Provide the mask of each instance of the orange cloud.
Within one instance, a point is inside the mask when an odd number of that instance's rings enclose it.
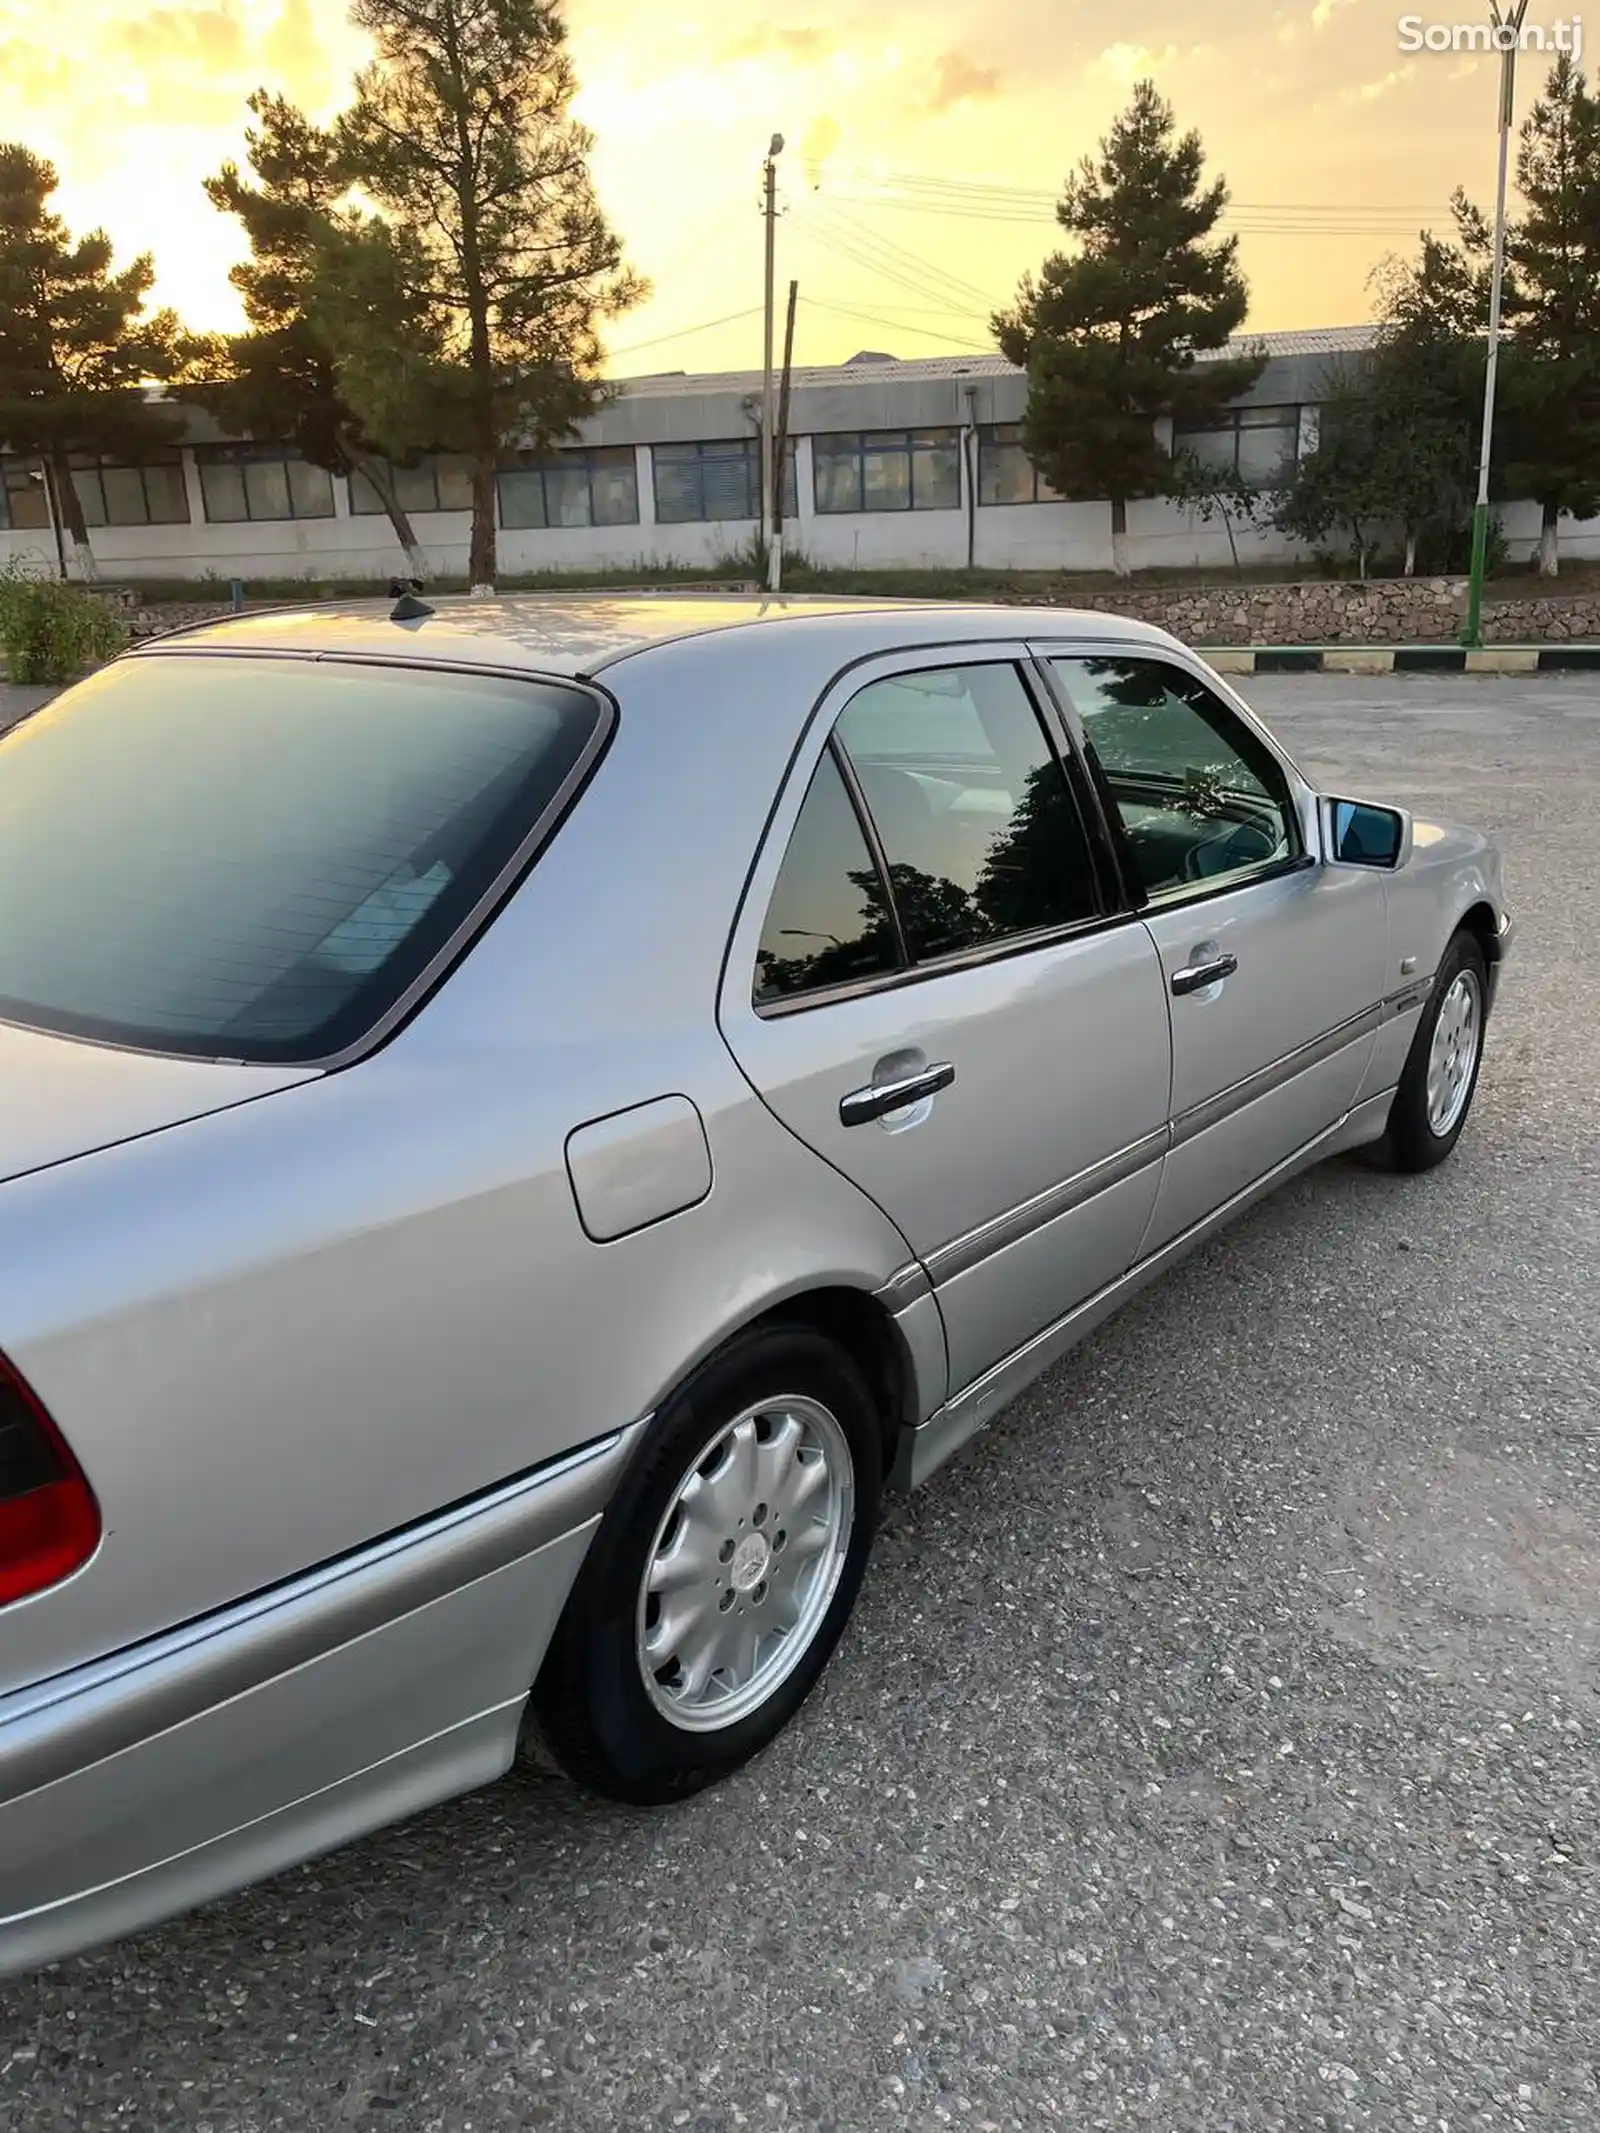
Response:
[[[999,95],[1002,77],[998,68],[980,66],[958,51],[946,51],[940,55],[935,64],[933,85],[927,108],[934,112],[942,112],[959,103],[988,99]]]
[[[223,6],[198,8],[161,7],[119,25],[116,42],[135,59],[155,58],[163,68],[176,70],[188,63],[201,71],[233,71],[241,64],[248,45],[243,23],[232,7]]]

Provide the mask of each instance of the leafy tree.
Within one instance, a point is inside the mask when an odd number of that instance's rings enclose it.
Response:
[[[492,586],[496,569],[495,480],[500,448],[521,442],[544,448],[565,436],[602,401],[600,324],[642,298],[646,286],[623,265],[621,245],[598,205],[587,170],[592,138],[569,114],[575,83],[561,19],[553,0],[353,0],[352,21],[371,38],[376,56],[357,78],[355,102],[335,128],[339,157],[376,214],[350,221],[329,256],[322,284],[325,313],[335,321],[341,388],[367,431],[397,459],[424,443],[468,452],[474,467],[470,578],[474,586]]]
[[[375,488],[416,579],[427,574],[423,555],[382,455],[367,437],[341,389],[337,351],[319,314],[318,293],[323,264],[338,235],[350,185],[335,139],[284,98],[260,89],[248,101],[256,123],[246,134],[250,177],[231,161],[204,184],[213,206],[238,218],[249,240],[252,256],[233,269],[230,278],[242,297],[250,331],[220,341],[195,395],[229,428],[257,437],[292,442],[306,459],[336,475],[361,474]]]
[[[109,238],[98,230],[75,240],[48,204],[58,182],[54,167],[22,145],[0,143],[0,436],[13,451],[38,455],[48,465],[57,513],[72,546],[78,576],[92,579],[96,567],[69,460],[77,452],[133,457],[174,440],[181,432],[181,413],[148,398],[143,387],[177,374],[188,348],[170,309],[147,314],[144,306],[155,275],[148,253],[117,272]]]
[[[1514,352],[1505,380],[1506,483],[1515,493],[1532,496],[1541,505],[1540,571],[1554,576],[1558,568],[1558,525],[1563,512],[1587,518],[1600,506],[1600,106],[1571,55],[1562,55],[1523,125],[1516,171],[1525,211],[1508,232],[1505,314]]]
[[[1476,485],[1484,361],[1482,338],[1464,338],[1435,314],[1410,307],[1410,292],[1395,292],[1396,309],[1384,323],[1366,376],[1371,432],[1390,494],[1390,512],[1404,534],[1404,574],[1415,573],[1419,552],[1443,566],[1463,544],[1469,547]],[[1430,264],[1426,248],[1419,272],[1427,273]]]
[[[1197,132],[1176,138],[1174,113],[1151,82],[1142,81],[1095,157],[1086,157],[1065,186],[1056,217],[1076,248],[1049,256],[1036,279],[1025,275],[1012,307],[995,315],[993,326],[1002,352],[1028,372],[1030,390],[1022,437],[1029,456],[1063,497],[1112,502],[1114,565],[1126,573],[1128,501],[1170,493],[1174,468],[1154,428],[1161,415],[1201,422],[1250,387],[1261,374],[1264,357],[1215,358],[1242,325],[1248,309],[1248,289],[1237,259],[1237,238],[1213,236],[1229,197],[1224,180],[1203,184],[1204,152]]]
[[[1372,550],[1383,535],[1398,531],[1404,543],[1404,571],[1412,574],[1420,556],[1442,567],[1459,561],[1470,540],[1484,371],[1484,334],[1488,310],[1488,230],[1459,193],[1453,205],[1457,231],[1453,241],[1424,231],[1415,261],[1389,261],[1376,274],[1381,325],[1371,353],[1332,372],[1321,405],[1319,443],[1298,465],[1274,515],[1282,530],[1317,543],[1336,532],[1350,541],[1364,577]]]
[[[1234,465],[1211,460],[1189,450],[1174,452],[1168,490],[1173,500],[1196,514],[1206,525],[1220,520],[1227,537],[1234,571],[1241,569],[1237,538],[1238,527],[1255,525],[1274,508],[1278,492],[1253,480]]]
[[[1458,189],[1452,201],[1453,239],[1423,231],[1417,258],[1411,263],[1388,262],[1376,273],[1381,327],[1371,366],[1374,396],[1395,439],[1397,460],[1406,489],[1396,510],[1405,532],[1407,572],[1414,567],[1419,550],[1441,567],[1459,567],[1470,550],[1481,433],[1491,268],[1491,234],[1486,220]],[[1501,380],[1514,372],[1517,351],[1506,347],[1501,354]],[[1491,461],[1499,495],[1504,493],[1498,452]]]
[[[1347,541],[1355,553],[1359,576],[1367,577],[1369,560],[1381,534],[1401,516],[1406,486],[1390,452],[1391,441],[1373,398],[1368,377],[1348,365],[1329,375],[1322,392],[1317,446],[1301,460],[1275,514],[1275,524],[1288,535],[1321,546],[1333,535]]]

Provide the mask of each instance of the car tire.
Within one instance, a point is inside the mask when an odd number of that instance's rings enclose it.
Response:
[[[684,1798],[732,1772],[778,1735],[819,1679],[852,1611],[874,1538],[882,1489],[882,1431],[865,1379],[846,1353],[808,1326],[773,1324],[741,1336],[709,1360],[665,1403],[611,1503],[579,1573],[529,1702],[530,1751],[590,1791],[631,1804],[660,1804]]]
[[[1446,950],[1403,1069],[1384,1134],[1373,1153],[1386,1166],[1403,1173],[1422,1173],[1442,1163],[1455,1148],[1470,1113],[1481,1065],[1489,997],[1487,968],[1482,948],[1472,934],[1463,929],[1455,934]]]

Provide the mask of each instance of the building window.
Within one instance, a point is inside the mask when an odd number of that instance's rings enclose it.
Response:
[[[175,448],[144,455],[136,461],[108,455],[72,454],[70,460],[73,481],[87,528],[190,523],[190,512],[180,452]]]
[[[380,459],[376,464],[387,471],[400,508],[408,514],[442,511],[470,511],[472,507],[472,460],[464,454],[425,454],[414,466],[400,467]],[[386,508],[377,490],[368,479],[357,471],[348,477],[349,507],[352,515],[381,515]]]
[[[757,438],[654,445],[651,449],[656,518],[660,524],[760,519],[761,469]],[[790,522],[798,516],[795,473],[795,446],[791,438],[785,452],[783,517]]]
[[[1227,474],[1234,474],[1255,485],[1266,487],[1279,483],[1297,461],[1300,421],[1299,406],[1259,406],[1226,410],[1199,424],[1174,424],[1173,454],[1188,453],[1205,465]]]
[[[956,509],[960,507],[960,431],[954,428],[913,431],[881,431],[820,435],[813,440],[817,512],[827,514]]]
[[[640,521],[635,451],[632,446],[571,448],[548,453],[518,453],[502,461],[499,477],[501,524],[508,529],[548,529],[635,524]]]
[[[38,461],[22,457],[0,458],[0,530],[46,530],[49,525],[48,507],[41,467]]]
[[[327,470],[305,461],[292,447],[265,443],[201,447],[196,450],[206,520],[219,523],[327,518],[334,515],[332,478]]]
[[[1058,494],[1030,461],[1023,446],[1021,424],[980,425],[978,432],[979,448],[978,502],[984,506],[1013,505],[1060,500]]]

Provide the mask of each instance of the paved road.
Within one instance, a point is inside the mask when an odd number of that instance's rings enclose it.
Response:
[[[60,693],[52,687],[16,686],[0,681],[0,734]]]
[[[0,1990],[0,2126],[27,2130],[563,2127],[567,2133],[804,2128],[1384,2129],[1593,2128],[1600,2119],[1600,1705],[1600,1153],[1593,1123],[1600,1080],[1600,694],[1587,679],[1257,682],[1253,694],[1313,775],[1484,821],[1503,838],[1522,937],[1473,1127],[1444,1172],[1405,1183],[1339,1164],[1302,1180],[1135,1304],[891,1521],[851,1640],[800,1723],[761,1763],[719,1793],[654,1818],[595,1807],[522,1777],[161,1931]]]

